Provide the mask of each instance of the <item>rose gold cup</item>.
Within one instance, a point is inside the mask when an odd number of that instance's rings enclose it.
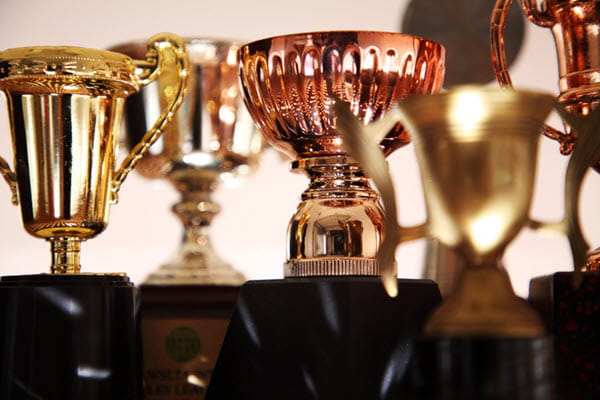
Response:
[[[370,187],[368,178],[358,164],[345,153],[341,135],[337,130],[333,106],[337,98],[350,104],[353,113],[365,124],[381,119],[395,102],[414,93],[433,93],[440,90],[444,74],[445,51],[441,45],[423,38],[395,33],[341,31],[304,33],[274,37],[250,43],[239,49],[240,74],[244,99],[252,117],[268,141],[276,148],[294,158],[290,168],[295,171],[303,170],[311,181],[288,227],[288,256],[285,266],[285,276],[290,277],[337,275],[379,275],[380,271],[376,261],[376,253],[384,233],[384,220],[377,194]],[[409,141],[408,133],[398,123],[379,143],[386,156]]]
[[[598,1],[564,0],[521,0],[523,10],[529,20],[539,26],[551,29],[555,40],[559,70],[559,102],[572,113],[578,115],[587,115],[591,108],[595,108],[600,98],[600,53],[597,46],[600,41],[600,10]],[[512,86],[506,63],[503,33],[509,8],[513,0],[497,0],[491,23],[492,58],[500,86]],[[575,138],[569,130],[563,133],[547,126],[545,134],[561,143],[561,152],[567,154],[571,152]]]

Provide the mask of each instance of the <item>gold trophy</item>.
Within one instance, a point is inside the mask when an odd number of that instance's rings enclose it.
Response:
[[[184,91],[187,64],[182,41],[174,35],[160,34],[149,40],[144,60],[139,61],[118,53],[74,47],[29,47],[0,51],[0,89],[7,95],[13,142],[14,173],[6,161],[1,160],[1,170],[13,193],[13,202],[20,205],[24,227],[31,235],[50,241],[52,255],[51,274],[2,277],[0,284],[2,331],[0,398],[46,398],[79,399],[87,398],[142,399],[136,328],[137,302],[133,286],[125,274],[98,274],[80,273],[80,247],[82,242],[102,232],[107,224],[110,204],[116,202],[119,188],[139,159],[158,137],[181,102]],[[170,89],[174,94],[155,124],[115,170],[117,136],[126,97],[160,76],[167,69],[177,70],[177,78]]]
[[[155,399],[203,398],[217,357],[240,286],[245,282],[244,276],[222,260],[210,244],[209,225],[220,207],[210,198],[220,180],[241,178],[256,166],[263,147],[263,137],[255,127],[241,99],[238,78],[237,53],[240,45],[232,41],[191,38],[184,41],[190,64],[186,98],[161,138],[140,161],[136,170],[146,177],[166,179],[181,193],[181,201],[172,207],[184,226],[183,240],[174,257],[151,274],[141,287],[142,331],[144,346],[144,364],[145,390],[148,400]],[[128,98],[125,106],[127,145],[132,148],[146,130],[146,121],[155,119],[161,104],[169,101],[169,94],[161,88],[168,87],[176,77],[174,73],[162,75],[159,79]],[[110,49],[137,58],[144,54],[143,43],[127,43]],[[176,343],[197,343],[202,344],[190,352],[178,352]],[[166,383],[160,376],[165,371],[170,371],[175,377]]]
[[[536,312],[514,294],[508,275],[501,265],[502,255],[508,244],[528,222],[536,167],[538,141],[544,122],[554,103],[553,96],[532,92],[461,87],[443,94],[411,97],[399,103],[401,121],[411,133],[420,167],[428,214],[427,233],[463,257],[465,262],[455,290],[430,317],[424,328],[425,339],[415,353],[418,393],[426,398],[441,398],[442,393],[454,399],[459,392],[467,398],[504,398],[517,394],[529,399],[544,399],[552,397],[550,341],[545,335],[545,327]]]
[[[382,392],[394,393],[399,385],[395,379],[383,382],[382,377],[396,372],[395,367],[386,371],[387,359],[396,352],[406,355],[425,317],[441,299],[435,282],[422,280],[401,280],[402,300],[392,302],[381,287],[378,276],[381,271],[376,260],[377,251],[386,230],[382,208],[365,172],[345,150],[334,107],[337,102],[348,103],[351,110],[387,156],[408,142],[408,135],[401,125],[384,117],[396,101],[416,93],[424,94],[436,92],[441,88],[444,72],[445,51],[439,44],[423,38],[395,33],[352,31],[291,34],[255,41],[241,47],[239,65],[243,96],[250,113],[269,143],[292,158],[291,170],[305,173],[311,181],[288,227],[288,249],[284,272],[286,279],[249,282],[243,286],[207,394],[207,399],[240,398],[315,398],[315,393],[324,398],[380,398]]]

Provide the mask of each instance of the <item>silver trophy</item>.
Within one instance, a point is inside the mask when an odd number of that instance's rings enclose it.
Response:
[[[173,206],[173,211],[182,221],[184,228],[183,240],[175,256],[150,275],[146,282],[150,284],[186,284],[241,285],[245,280],[244,276],[219,257],[212,247],[208,233],[211,221],[221,208],[210,197],[221,179],[234,179],[249,172],[256,164],[264,142],[241,101],[237,75],[237,56],[238,44],[228,41],[201,39],[187,39],[185,43],[190,65],[186,97],[183,104],[159,142],[154,145],[138,165],[138,172],[149,178],[168,179],[181,194],[181,201]],[[153,120],[161,105],[168,100],[173,77],[166,76],[146,87],[135,97],[128,99],[126,106],[126,127],[127,147],[139,142],[139,135],[146,131],[147,122]],[[129,43],[114,47],[110,50],[132,55],[141,53],[143,49],[142,43]]]

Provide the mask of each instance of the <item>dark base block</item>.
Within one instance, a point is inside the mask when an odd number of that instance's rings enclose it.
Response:
[[[600,273],[596,272],[583,273],[583,282],[578,289],[574,289],[572,284],[574,273],[570,272],[560,272],[554,274],[533,279],[530,283],[530,301],[541,313],[555,339],[555,355],[557,367],[557,385],[561,399],[595,399],[600,398]]]
[[[141,295],[142,335],[143,339],[145,400],[203,400],[219,353],[240,288],[239,286],[193,285],[163,285],[145,284],[140,287]]]
[[[441,300],[437,284],[428,280],[398,280],[399,294],[397,298],[388,298],[378,278],[364,277],[320,278],[309,279],[291,279],[249,282],[243,286],[220,354],[206,398],[211,400],[228,399],[318,399],[393,399],[397,397],[408,361],[411,355],[413,341],[420,333],[424,321]]]
[[[532,338],[422,338],[417,343],[407,378],[408,394],[402,399],[422,400],[554,400],[554,366],[552,356],[552,342],[549,337]]]
[[[142,400],[142,388],[138,334],[136,294],[135,289],[127,277],[116,275],[31,275],[2,277],[0,283],[0,399],[15,400],[59,399],[64,400]]]

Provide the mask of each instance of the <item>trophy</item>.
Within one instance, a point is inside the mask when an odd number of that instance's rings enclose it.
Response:
[[[395,370],[401,363],[385,367],[391,353],[399,352],[405,355],[424,318],[441,299],[435,282],[425,280],[397,280],[402,295],[395,299],[388,298],[379,281],[380,268],[376,260],[377,250],[385,231],[383,211],[364,171],[345,151],[342,137],[337,128],[334,106],[339,101],[349,104],[354,115],[373,132],[385,132],[376,140],[386,156],[410,141],[406,132],[397,122],[390,124],[382,118],[395,102],[415,93],[431,93],[440,90],[444,71],[444,49],[437,43],[418,37],[394,33],[341,31],[294,34],[258,40],[240,48],[239,67],[243,95],[250,114],[270,144],[293,158],[290,169],[307,174],[310,182],[288,226],[288,247],[283,280],[247,282],[242,288],[206,398],[313,398],[317,392],[323,398],[379,398],[383,390],[390,397],[398,389],[401,372]],[[391,373],[395,377],[384,384],[381,379]]]
[[[139,61],[118,53],[75,47],[29,47],[0,51],[0,89],[7,95],[13,143],[14,172],[3,159],[1,171],[12,189],[14,203],[20,205],[23,223],[27,233],[50,242],[52,255],[51,274],[7,276],[0,280],[0,344],[0,397],[8,399],[34,398],[77,399],[142,399],[142,394],[137,337],[137,300],[134,287],[126,275],[121,273],[107,274],[80,273],[80,243],[99,234],[107,225],[110,204],[116,202],[119,188],[139,159],[160,134],[181,102],[186,75],[187,61],[181,39],[169,34],[161,34],[149,39],[144,59]],[[177,78],[170,89],[174,94],[155,124],[115,170],[116,140],[126,97],[160,76],[166,68],[177,70]]]
[[[600,264],[600,249],[596,249],[587,254],[587,260],[576,260],[575,272],[561,272],[533,279],[530,283],[530,299],[541,310],[555,337],[555,348],[557,360],[560,392],[564,397],[595,397],[600,390],[600,348],[596,339],[600,332],[597,313],[588,313],[586,303],[600,307],[600,297],[598,287]],[[558,101],[572,116],[585,118],[591,114],[600,99],[600,82],[597,75],[600,70],[600,58],[596,47],[600,36],[598,29],[600,18],[597,1],[551,0],[538,1],[522,0],[522,7],[528,19],[539,26],[551,28],[556,45],[560,79]],[[505,61],[503,32],[506,21],[506,12],[512,0],[498,0],[491,22],[492,57],[499,83],[503,86],[512,85]],[[560,142],[562,153],[567,154],[571,152],[580,132],[572,132],[569,126],[562,132],[546,125],[544,134]],[[599,156],[589,160],[596,171],[600,171]],[[573,118],[562,116],[570,125]],[[576,334],[569,328],[575,326]]]
[[[190,64],[186,98],[162,136],[141,160],[136,169],[143,177],[167,179],[181,193],[181,201],[172,207],[184,225],[183,240],[174,257],[152,273],[141,286],[142,332],[144,347],[145,392],[148,399],[203,398],[219,351],[240,286],[246,279],[217,255],[210,243],[209,226],[220,207],[210,198],[220,179],[236,179],[252,170],[257,164],[263,145],[262,135],[256,129],[241,99],[237,70],[237,52],[240,46],[232,41],[191,38],[184,41]],[[161,104],[169,100],[169,93],[162,89],[169,86],[176,75],[172,71],[128,98],[125,107],[127,146],[133,147],[146,130],[146,121],[155,119]],[[144,54],[144,44],[135,42],[117,46],[110,49],[137,58]],[[171,371],[173,379],[166,381],[161,377],[161,371]],[[183,347],[187,342],[194,351],[175,351],[174,348]]]
[[[428,215],[427,233],[458,253],[466,261],[455,290],[429,318],[424,328],[425,337],[416,348],[412,375],[419,398],[470,399],[507,398],[517,396],[530,399],[552,399],[551,340],[545,336],[545,327],[536,312],[514,294],[508,275],[501,265],[502,255],[508,244],[528,222],[536,167],[538,139],[544,122],[554,103],[552,96],[533,92],[481,88],[464,86],[442,94],[411,97],[399,103],[400,119],[412,136],[420,168]]]

